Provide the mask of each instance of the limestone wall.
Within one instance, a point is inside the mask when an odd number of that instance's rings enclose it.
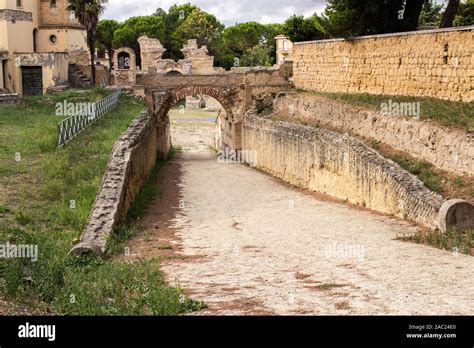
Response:
[[[474,136],[464,131],[448,127],[441,126],[434,122],[418,121],[412,117],[404,117],[392,115],[384,115],[380,111],[363,108],[323,97],[299,93],[301,94],[290,94],[275,101],[274,106],[277,112],[283,115],[308,124],[318,125],[343,132],[347,132],[353,135],[371,138],[386,144],[400,151],[406,152],[415,157],[431,163],[441,169],[457,174],[474,175]]]
[[[118,139],[113,148],[111,157],[88,221],[82,235],[81,242],[71,251],[77,253],[91,251],[101,254],[105,252],[108,239],[111,233],[126,219],[127,213],[135,198],[157,161],[158,141],[156,118],[144,111],[132,123],[127,131]]]
[[[441,207],[447,208],[453,202],[445,202],[441,196],[427,189],[419,179],[401,168],[395,163],[384,158],[361,142],[349,136],[322,129],[268,120],[247,114],[244,124],[243,150],[257,151],[257,168],[294,185],[323,193],[383,213],[403,218],[433,229],[442,225],[439,218]],[[474,210],[470,205],[471,223],[474,224]],[[460,218],[456,221],[468,221],[466,217]],[[453,220],[447,228],[453,228]],[[446,222],[446,213],[441,220]]]
[[[296,43],[293,48],[294,66],[294,83],[297,88],[333,92],[423,96],[458,101],[474,101],[474,26],[457,29],[447,29],[409,33],[391,34],[353,38]]]

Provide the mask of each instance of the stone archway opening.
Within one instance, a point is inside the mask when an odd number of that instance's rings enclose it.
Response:
[[[177,70],[170,70],[166,72],[165,75],[165,76],[169,77],[167,76],[181,76],[184,74],[181,71]]]
[[[222,126],[222,120],[226,118],[227,113],[219,102],[215,101],[218,106],[212,109],[207,109],[202,103],[202,96],[189,96],[178,101],[169,110],[168,115],[170,130],[170,137],[172,146],[184,150],[185,152],[204,153],[213,153],[219,151],[223,142],[224,134],[224,129]]]
[[[187,134],[189,138],[188,145],[196,145],[191,143],[198,131],[210,134],[207,145],[217,151],[230,150],[241,151],[243,122],[239,119],[241,104],[241,99],[236,96],[235,89],[211,86],[181,86],[164,90],[156,90],[152,92],[154,113],[158,121],[158,134],[162,142],[159,153],[165,158],[172,145],[182,145],[180,141],[176,139],[176,132],[173,132],[173,126],[180,125],[181,134]],[[207,98],[208,102],[213,105],[213,110],[204,110],[200,104],[200,98]]]

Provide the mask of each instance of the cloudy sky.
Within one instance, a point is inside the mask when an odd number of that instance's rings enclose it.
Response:
[[[114,19],[121,21],[131,16],[144,15],[148,15],[154,13],[156,9],[161,7],[167,11],[172,4],[183,4],[189,2],[216,16],[220,21],[226,25],[232,25],[239,22],[256,21],[262,23],[280,23],[290,16],[294,14],[309,16],[316,12],[321,12],[325,6],[325,0],[173,0],[109,0],[104,14],[101,18]]]

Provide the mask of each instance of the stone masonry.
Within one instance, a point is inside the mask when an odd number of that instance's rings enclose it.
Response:
[[[347,132],[353,135],[376,140],[386,144],[397,150],[406,152],[418,158],[429,162],[441,169],[457,174],[474,175],[474,135],[462,130],[449,127],[444,127],[433,122],[425,121],[418,121],[412,117],[407,117],[391,115],[386,115],[379,111],[364,108],[320,96],[302,93],[291,93],[275,100],[274,106],[278,113],[304,123],[317,124],[343,133]]]
[[[387,95],[401,95],[431,97],[456,101],[473,102],[474,96],[474,26],[467,27],[372,36],[296,43],[293,48],[294,70],[294,81],[296,88],[330,92],[382,94]]]
[[[257,168],[294,185],[327,194],[333,197],[386,214],[395,216],[412,221],[432,229],[439,228],[443,231],[450,229],[458,230],[474,227],[474,207],[465,201],[445,201],[443,197],[431,191],[415,176],[404,170],[394,162],[385,158],[359,141],[349,136],[323,129],[282,122],[277,122],[259,117],[250,111],[245,117],[243,150],[257,152]]]
[[[140,189],[155,165],[157,160],[158,147],[157,122],[155,117],[151,117],[148,112],[144,111],[132,123],[128,129],[115,144],[100,189],[93,206],[91,214],[82,235],[81,242],[73,248],[72,253],[79,253],[91,251],[101,254],[105,253],[109,236],[125,219],[129,209]]]

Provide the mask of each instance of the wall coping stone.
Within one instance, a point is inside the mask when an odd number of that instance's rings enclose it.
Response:
[[[359,36],[347,38],[338,38],[322,40],[316,40],[299,42],[295,42],[294,45],[302,45],[319,43],[321,44],[337,42],[360,40],[371,39],[383,38],[394,37],[400,37],[414,35],[420,35],[440,33],[444,33],[465,31],[469,31],[474,30],[474,25],[471,26],[455,27],[438,29],[422,30],[405,32],[391,33],[373,35]]]

